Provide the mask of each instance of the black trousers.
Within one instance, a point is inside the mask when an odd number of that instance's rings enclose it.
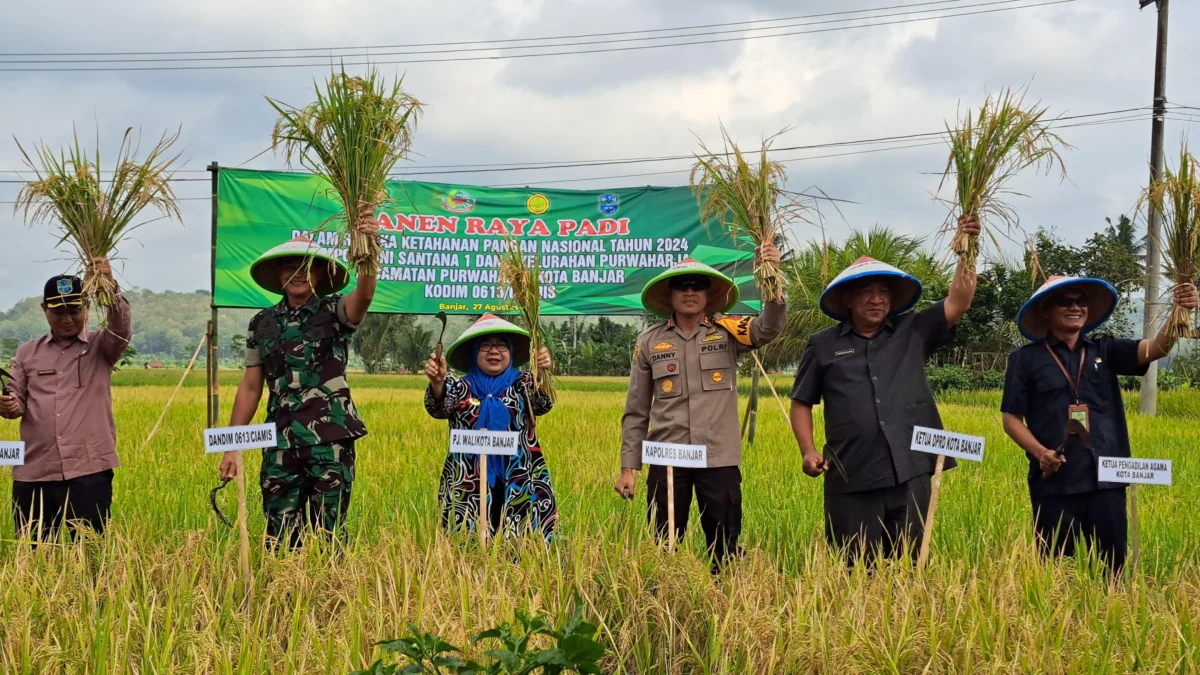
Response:
[[[1125,564],[1128,532],[1125,488],[1094,491],[1081,494],[1032,497],[1035,530],[1040,548],[1045,555],[1062,556],[1074,556],[1076,552],[1076,541],[1081,538],[1085,545],[1093,547],[1112,572],[1119,572]]]
[[[694,490],[709,553],[714,559],[714,571],[730,557],[740,553],[738,542],[742,525],[741,475],[739,466],[729,466],[701,469],[673,468],[676,540],[681,539],[686,531]],[[649,507],[649,517],[654,519],[657,535],[664,540],[668,532],[667,467],[653,465],[649,468],[647,480],[647,503]]]
[[[888,558],[900,557],[906,553],[912,554],[921,540],[925,515],[928,509],[931,491],[931,476],[922,475],[895,486],[851,493],[826,493],[824,497],[826,536],[830,544],[844,551],[848,564],[853,565],[862,557],[869,564],[879,553]]]
[[[110,517],[114,471],[110,469],[104,471],[67,480],[34,482],[13,481],[12,492],[14,521],[18,538],[29,528],[28,536],[36,541],[52,541],[56,538],[65,521],[69,525],[72,536],[79,526],[86,526],[102,534]]]

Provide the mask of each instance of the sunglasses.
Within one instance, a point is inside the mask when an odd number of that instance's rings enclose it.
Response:
[[[1081,296],[1079,297],[1059,297],[1050,301],[1050,304],[1059,308],[1068,308],[1075,306],[1085,309],[1088,308],[1088,300],[1086,296]]]
[[[685,277],[673,279],[669,282],[668,287],[673,290],[686,291],[693,291],[708,290],[711,286],[711,281],[705,277]]]
[[[500,343],[481,343],[478,350],[482,353],[493,352],[501,354],[506,353],[510,350],[508,344],[502,342]]]

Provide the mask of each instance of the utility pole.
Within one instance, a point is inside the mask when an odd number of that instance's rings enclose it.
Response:
[[[1158,13],[1157,36],[1155,67],[1150,180],[1152,185],[1163,171],[1166,103],[1166,73],[1169,0],[1139,0],[1140,9],[1156,2]],[[1160,239],[1161,212],[1151,207],[1148,219],[1143,337],[1148,339],[1154,336],[1159,303],[1160,261],[1159,243]],[[1156,415],[1158,367],[1153,363],[1142,379],[1140,402],[1140,411],[1147,415]]]

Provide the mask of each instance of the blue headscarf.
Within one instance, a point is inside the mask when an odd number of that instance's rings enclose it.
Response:
[[[503,394],[515,383],[519,376],[518,370],[511,363],[512,343],[507,337],[502,338],[509,345],[510,363],[505,371],[495,376],[486,375],[478,366],[478,355],[483,338],[482,336],[472,344],[472,362],[466,380],[472,392],[480,401],[479,414],[474,425],[474,429],[486,429],[492,431],[508,431],[512,420],[511,412],[502,400]],[[506,472],[509,458],[502,456],[491,456],[488,463],[488,484],[492,485],[502,480]]]

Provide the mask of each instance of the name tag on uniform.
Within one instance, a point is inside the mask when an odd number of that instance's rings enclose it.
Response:
[[[853,349],[846,349],[848,350],[843,350],[835,352],[833,356],[837,357],[853,355],[856,351]]]
[[[1136,484],[1172,485],[1172,460],[1133,458],[1099,457],[1098,468],[1098,480],[1102,482]]]
[[[0,441],[0,466],[24,466],[25,443],[21,441]]]
[[[643,441],[642,448],[642,463],[646,464],[690,468],[707,468],[707,448],[703,445],[693,445]]]
[[[501,431],[492,431],[468,429],[451,429],[450,438],[450,453],[485,455],[516,456],[519,446],[519,432]]]
[[[49,370],[41,370],[37,371],[37,375],[42,376],[48,376],[56,374],[56,370],[51,369]]]
[[[277,447],[276,427],[274,423],[265,424],[205,429],[204,436],[206,453],[237,451]]]
[[[982,462],[983,458],[985,439],[981,437],[962,434],[918,426],[914,427],[911,449],[915,451],[973,461]]]

